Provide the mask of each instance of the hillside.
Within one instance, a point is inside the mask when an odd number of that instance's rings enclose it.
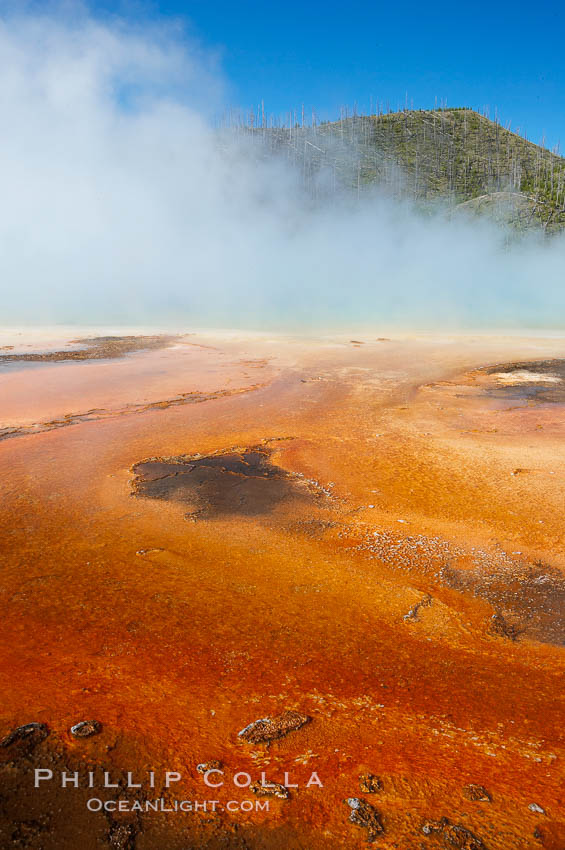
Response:
[[[283,153],[300,167],[305,183],[315,193],[320,192],[318,176],[323,167],[333,185],[347,185],[358,191],[371,184],[379,184],[395,196],[410,197],[423,205],[441,199],[470,213],[489,214],[506,219],[521,229],[540,227],[551,233],[565,226],[565,158],[529,141],[470,109],[444,109],[431,111],[407,111],[371,116],[355,116],[307,127],[296,126],[281,128],[247,128],[248,132],[259,135],[271,152]]]

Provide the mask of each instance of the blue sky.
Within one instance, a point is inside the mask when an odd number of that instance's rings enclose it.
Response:
[[[489,110],[536,142],[544,139],[550,148],[559,142],[565,152],[565,70],[563,42],[565,31],[565,11],[561,3],[541,1],[523,11],[516,2],[433,3],[330,2],[287,0],[153,0],[149,2],[101,0],[90,5],[96,11],[115,12],[137,18],[182,18],[204,46],[217,51],[229,84],[226,97],[233,106],[248,110],[264,100],[267,112],[281,114],[304,105],[308,114],[313,107],[321,118],[337,117],[343,104],[366,110],[377,100],[395,109],[406,104],[430,109],[437,102]]]

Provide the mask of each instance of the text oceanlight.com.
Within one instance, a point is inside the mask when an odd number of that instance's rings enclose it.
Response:
[[[225,810],[233,812],[269,811],[271,801],[255,799],[232,800],[222,803],[218,800],[178,800],[166,801],[162,798],[142,801],[136,800],[103,800],[93,796],[87,801],[86,806],[90,811],[121,812],[182,812],[186,813],[197,812],[213,812]]]

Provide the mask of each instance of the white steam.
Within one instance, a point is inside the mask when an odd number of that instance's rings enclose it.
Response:
[[[168,322],[190,325],[263,327],[354,324],[426,326],[447,322],[470,325],[563,325],[565,302],[565,242],[558,238],[545,245],[529,240],[508,250],[495,227],[436,216],[423,219],[407,206],[374,196],[311,205],[302,191],[299,177],[287,164],[258,157],[253,146],[220,138],[206,117],[221,108],[223,84],[212,57],[206,55],[179,30],[154,26],[135,27],[116,20],[104,23],[73,5],[70,13],[5,15],[0,22],[0,218],[1,324],[52,322]]]

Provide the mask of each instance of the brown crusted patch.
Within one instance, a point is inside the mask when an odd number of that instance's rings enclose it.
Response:
[[[256,796],[263,797],[274,797],[285,800],[290,798],[290,793],[286,787],[278,783],[270,783],[263,784],[259,782],[255,782],[250,785],[250,789]]]
[[[381,817],[378,811],[372,805],[362,798],[349,798],[346,802],[352,810],[349,818],[350,822],[359,826],[367,830],[367,839],[370,844],[377,839],[384,831]]]
[[[511,575],[499,570],[481,574],[477,571],[465,571],[447,567],[441,576],[454,589],[470,592],[487,600],[496,609],[489,625],[489,633],[515,641],[521,634],[543,641],[559,645],[565,645],[565,580],[560,572],[548,565],[539,562],[531,565],[517,563]]]
[[[167,347],[178,341],[180,337],[171,335],[137,335],[133,336],[108,336],[76,339],[71,341],[71,344],[83,344],[84,348],[72,350],[64,350],[28,353],[0,355],[0,362],[58,362],[112,359],[123,357],[127,354],[139,351],[154,350]]]
[[[218,771],[222,769],[222,762],[216,759],[212,759],[206,762],[199,763],[196,767],[197,772],[201,774],[205,774],[209,771]]]
[[[359,775],[360,790],[364,793],[379,793],[383,788],[382,780],[374,774],[367,773]]]
[[[469,784],[463,788],[463,795],[467,800],[475,802],[491,802],[492,798],[490,794],[483,786],[475,784]]]
[[[324,497],[324,492],[315,484],[272,463],[271,458],[274,449],[266,444],[242,448],[232,448],[209,455],[196,454],[162,458],[156,457],[134,464],[133,495],[141,497],[186,503],[193,507],[186,517],[192,520],[217,516],[238,514],[252,516],[268,513],[285,500],[293,499],[307,502]]]
[[[207,393],[197,392],[180,393],[172,398],[141,404],[132,404],[116,409],[93,409],[78,413],[69,414],[57,419],[23,426],[0,428],[0,441],[13,437],[42,433],[77,424],[108,419],[135,414],[140,414],[155,410],[165,410],[169,408],[201,403],[216,399],[247,393],[258,389],[263,385],[255,384],[251,386],[232,389],[226,389]]]
[[[491,397],[540,404],[565,404],[565,359],[556,359],[514,362],[490,366],[475,372],[477,376],[486,375],[495,383],[490,383],[484,387],[485,393]],[[521,372],[526,376],[530,376],[528,380],[520,380]],[[508,376],[508,384],[501,380],[502,376]],[[511,381],[514,376],[515,382]]]
[[[434,833],[441,833],[446,846],[452,848],[457,848],[457,850],[486,850],[486,847],[482,840],[467,828],[459,824],[451,824],[447,818],[443,817],[440,821],[428,821],[422,826],[422,830],[426,835],[430,835]]]
[[[560,570],[540,560],[530,563],[521,558],[517,559],[499,551],[483,549],[469,551],[438,536],[431,538],[421,535],[402,536],[397,533],[379,530],[367,534],[354,548],[371,556],[375,555],[396,570],[417,571],[426,575],[433,575],[435,581],[456,591],[484,599],[491,605],[494,612],[488,624],[489,634],[514,640],[521,636],[561,646],[565,644],[565,578]],[[407,623],[417,618],[421,609],[432,604],[431,594],[427,594],[403,617]],[[351,531],[344,527],[342,536],[345,540]]]
[[[17,757],[24,754],[28,754],[47,738],[49,733],[47,726],[42,723],[33,722],[18,727],[0,741],[0,747],[7,751],[8,757]]]
[[[102,724],[96,720],[85,720],[87,721],[82,721],[74,725],[70,730],[71,735],[76,738],[87,738],[99,734],[102,730]]]
[[[238,736],[249,743],[266,743],[283,737],[290,733],[299,729],[310,721],[310,717],[295,711],[288,710],[278,715],[271,717],[267,717],[254,721],[238,733]]]
[[[520,633],[519,629],[515,625],[511,623],[500,613],[495,613],[492,617],[489,626],[488,631],[491,635],[508,639],[513,641],[517,640]]]
[[[111,823],[108,835],[108,840],[109,846],[115,850],[134,850],[137,831],[133,824],[129,824]]]

